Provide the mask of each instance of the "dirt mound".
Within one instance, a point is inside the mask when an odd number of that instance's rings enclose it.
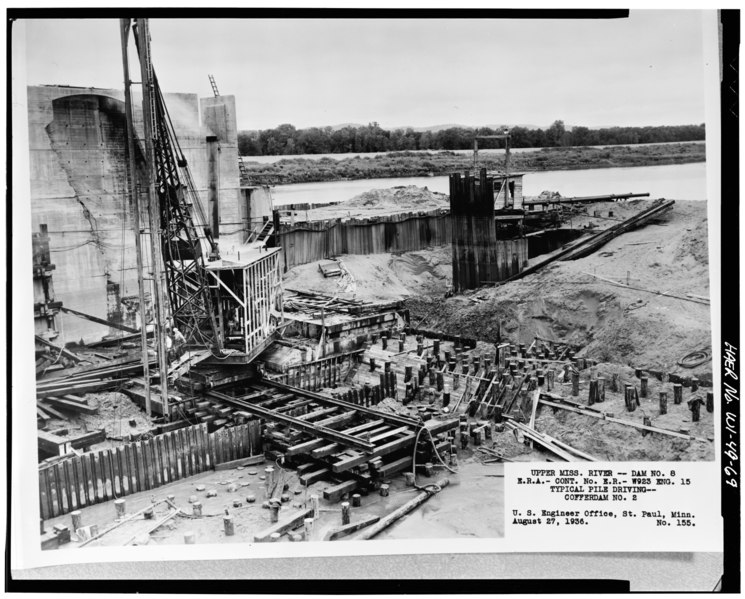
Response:
[[[399,186],[387,189],[374,189],[363,193],[339,205],[358,208],[361,207],[375,207],[397,209],[429,209],[449,207],[449,196],[445,194],[431,191],[426,187],[422,188],[413,186]]]
[[[339,259],[348,276],[325,278],[318,268],[318,263],[314,262],[294,267],[284,275],[284,284],[286,288],[367,301],[387,301],[422,295],[435,295],[442,296],[452,280],[452,270],[450,266],[450,246],[401,254],[371,254],[366,256],[348,255],[340,256]]]
[[[537,199],[542,200],[560,200],[563,196],[557,191],[543,190],[537,197]]]
[[[307,218],[313,221],[340,218],[366,218],[374,216],[383,216],[399,213],[418,212],[449,208],[449,195],[431,191],[427,187],[407,186],[399,186],[386,189],[372,189],[338,204],[307,211]]]
[[[349,277],[342,278],[324,278],[318,267],[318,262],[295,267],[284,275],[284,284],[287,288],[338,296],[347,299],[357,299],[365,301],[385,301],[423,295],[442,295],[451,282],[450,247],[443,247],[397,255],[391,253],[364,255],[344,255],[339,258]]]

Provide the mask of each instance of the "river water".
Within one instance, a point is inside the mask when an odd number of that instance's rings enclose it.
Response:
[[[683,200],[706,200],[706,166],[704,162],[690,164],[615,168],[532,172],[525,175],[523,193],[527,196],[536,196],[545,190],[556,191],[567,197],[580,196],[631,193],[650,193],[650,197]],[[282,185],[271,188],[275,206],[297,203],[319,203],[344,201],[371,189],[383,189],[398,186],[414,185],[443,193],[449,193],[449,176],[386,178]]]

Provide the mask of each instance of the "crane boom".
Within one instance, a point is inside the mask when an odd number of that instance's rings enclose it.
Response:
[[[201,205],[184,155],[180,147],[152,64],[149,32],[147,19],[134,19],[132,26],[136,46],[140,59],[143,90],[143,108],[147,141],[152,147],[151,170],[154,186],[154,196],[149,201],[157,203],[157,217],[154,224],[158,231],[151,231],[151,237],[158,244],[171,318],[188,342],[202,344],[221,350],[222,344],[218,331],[205,265],[205,248],[209,253],[210,260],[219,256],[209,227],[204,226],[201,238],[192,214],[192,205]]]

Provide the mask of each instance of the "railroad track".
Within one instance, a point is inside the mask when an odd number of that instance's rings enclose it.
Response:
[[[284,456],[285,460],[299,466],[301,479],[305,485],[327,478],[344,480],[324,496],[333,499],[338,488],[344,491],[360,485],[376,486],[384,479],[411,466],[415,443],[420,430],[426,427],[434,438],[458,427],[458,419],[437,420],[433,418],[425,421],[378,410],[306,390],[271,381],[262,381],[256,383],[232,385],[209,391],[204,395],[219,411],[231,410],[233,417],[244,418],[260,417],[265,422],[264,433],[265,442]],[[427,450],[431,455],[432,445],[424,433],[419,448],[423,461],[427,461]],[[446,438],[435,442],[440,455],[448,456],[451,442]]]

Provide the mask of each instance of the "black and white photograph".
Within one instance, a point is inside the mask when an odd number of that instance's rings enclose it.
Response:
[[[142,18],[75,15],[17,19],[12,37],[14,119],[13,162],[27,163],[13,184],[13,210],[26,215],[25,229],[13,230],[29,259],[17,264],[12,320],[26,332],[12,359],[25,367],[24,398],[13,388],[14,419],[24,424],[24,477],[39,491],[24,496],[24,528],[44,554],[124,548],[252,544],[321,546],[353,541],[510,540],[512,525],[533,523],[508,501],[514,469],[534,466],[582,501],[680,479],[670,462],[715,469],[721,405],[713,317],[716,312],[721,191],[711,163],[718,160],[718,128],[705,82],[717,52],[716,10],[630,10],[584,16],[525,14],[520,18],[300,16],[179,17],[179,11]],[[615,464],[613,489],[596,479],[581,478],[594,462]],[[696,514],[651,512],[659,522],[695,522]]]

